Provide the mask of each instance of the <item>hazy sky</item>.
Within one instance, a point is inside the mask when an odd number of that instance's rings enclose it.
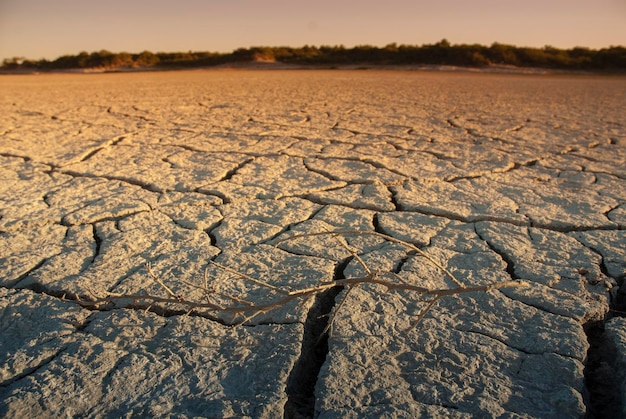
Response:
[[[613,45],[626,45],[626,0],[370,0],[354,1],[332,0],[0,0],[0,59],[18,56],[34,59],[52,59],[64,54],[105,49],[115,52],[168,51],[206,51],[229,52],[239,47],[262,46],[344,45],[348,47],[366,44],[382,46],[392,42],[422,45],[446,38],[452,43],[477,43],[488,45],[494,42],[541,47],[547,45],[563,48],[578,46],[601,48]]]

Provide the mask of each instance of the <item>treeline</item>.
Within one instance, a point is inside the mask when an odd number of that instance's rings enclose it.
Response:
[[[10,71],[48,71],[78,69],[99,69],[110,70],[133,69],[168,69],[215,66],[222,64],[256,61],[280,62],[288,64],[323,66],[358,65],[444,65],[478,67],[502,65],[568,70],[603,71],[626,71],[626,47],[616,46],[597,50],[580,47],[569,49],[560,49],[548,46],[541,48],[519,47],[497,43],[490,46],[461,44],[453,45],[444,39],[437,43],[419,46],[390,44],[384,47],[365,45],[348,48],[341,46],[267,47],[240,48],[230,53],[197,52],[155,53],[147,51],[138,54],[114,53],[105,50],[90,53],[82,52],[77,55],[65,55],[51,61],[45,60],[36,61],[19,58],[5,59],[0,69]]]

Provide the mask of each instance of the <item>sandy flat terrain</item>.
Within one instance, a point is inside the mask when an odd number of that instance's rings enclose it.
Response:
[[[588,411],[619,412],[619,398],[586,377],[597,376],[589,358],[618,369],[623,363],[624,340],[619,321],[613,321],[603,342],[602,321],[620,302],[619,286],[626,274],[626,79],[617,77],[502,75],[393,71],[212,71],[81,75],[1,76],[0,83],[0,400],[0,416],[72,416],[287,417],[579,417]],[[322,290],[310,298],[284,298],[291,292],[368,275],[403,285],[395,290],[371,283]],[[433,290],[481,286],[515,280],[530,285],[454,295],[439,299],[422,318],[431,299],[415,287]],[[276,303],[275,309],[238,314],[228,308]],[[618,395],[626,386],[623,370],[610,386]],[[334,322],[328,342],[320,335],[330,315]],[[241,327],[232,325],[253,314]],[[613,349],[599,351],[597,342]]]

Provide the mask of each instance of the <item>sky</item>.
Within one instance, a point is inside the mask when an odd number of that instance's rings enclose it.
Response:
[[[103,50],[136,53],[144,51],[163,52],[196,51],[229,52],[241,47],[266,46],[342,45],[349,47],[360,45],[384,46],[390,43],[418,45],[435,43],[445,38],[452,44],[477,44],[490,45],[495,42],[520,46],[570,48],[579,46],[597,49],[617,45],[626,46],[626,0],[310,0],[306,1],[292,0],[0,0],[0,59],[19,57],[31,59],[52,59],[65,55]]]

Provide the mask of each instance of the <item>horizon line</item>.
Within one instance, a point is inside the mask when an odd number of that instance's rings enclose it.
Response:
[[[626,48],[626,44],[610,45],[599,48],[595,48],[581,45],[567,48],[557,47],[547,44],[541,47],[511,44],[494,41],[490,45],[479,43],[450,43],[446,38],[442,38],[439,42],[431,43],[414,44],[391,42],[383,46],[379,46],[371,44],[356,44],[352,46],[347,46],[343,44],[305,44],[300,46],[284,45],[255,45],[238,47],[227,52],[223,52],[207,50],[180,50],[172,51],[143,49],[141,52],[131,52],[127,50],[121,50],[115,51],[104,48],[89,51],[83,50],[76,53],[71,53],[63,54],[51,59],[41,58],[37,59],[20,56],[5,57],[1,60],[6,60],[17,59],[25,61],[53,61],[62,57],[77,56],[86,53],[88,54],[102,52],[108,52],[114,54],[129,54],[133,55],[148,52],[156,54],[181,53],[207,53],[223,55],[234,54],[236,51],[263,48],[279,48],[302,49],[307,47],[320,49],[325,47],[350,49],[361,48],[372,48],[383,49],[391,46],[402,47],[402,46],[409,47],[440,46],[445,42],[451,47],[472,46],[491,47],[495,45],[524,49],[532,49],[541,50],[552,48],[557,50],[568,51],[578,49],[582,49],[592,51],[598,51],[617,48]]]

